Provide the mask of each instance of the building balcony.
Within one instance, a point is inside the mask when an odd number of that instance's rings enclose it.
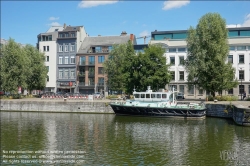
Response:
[[[95,62],[86,62],[88,63],[84,62],[79,62],[78,65],[81,66],[95,66]]]
[[[78,84],[79,87],[87,87],[88,86],[89,87],[90,86],[94,87],[96,85],[94,83],[90,83],[80,82]]]
[[[80,66],[85,66],[86,65],[86,61],[81,61],[77,64]]]

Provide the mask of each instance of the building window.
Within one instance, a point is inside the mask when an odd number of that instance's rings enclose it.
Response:
[[[63,77],[63,70],[59,70],[59,78],[62,79]]]
[[[49,46],[47,46],[47,51],[49,51]]]
[[[229,89],[228,92],[228,94],[233,95],[233,89]]]
[[[95,79],[93,78],[89,78],[89,85],[91,86],[95,85]]]
[[[94,76],[95,74],[95,68],[93,67],[89,67],[89,71],[88,75],[90,76]]]
[[[86,60],[85,56],[81,57],[80,56],[80,60],[79,65],[85,65]]]
[[[71,64],[75,64],[75,57],[73,56],[71,56],[70,61]]]
[[[89,56],[89,65],[94,65],[95,63],[95,57],[93,56]]]
[[[46,46],[43,46],[43,50],[45,53],[46,49]]]
[[[101,47],[95,47],[95,52],[97,53],[101,52]]]
[[[191,84],[188,88],[188,93],[192,95],[194,94],[194,86],[192,85]]]
[[[170,63],[171,65],[175,65],[175,57],[170,57]]]
[[[179,85],[179,92],[182,92],[184,95],[184,85]]]
[[[105,59],[105,56],[98,56],[98,63],[103,63]]]
[[[199,89],[199,93],[198,91],[199,95],[203,95],[203,89]]]
[[[237,50],[242,50],[242,51],[246,50],[246,46],[237,46]]]
[[[49,76],[47,74],[47,82],[49,82]]]
[[[183,82],[184,78],[184,71],[179,71],[179,80],[182,80]]]
[[[186,50],[186,48],[178,48],[178,52],[185,52]]]
[[[59,64],[63,64],[63,57],[61,56],[59,56]]]
[[[169,48],[169,52],[176,52],[176,48]]]
[[[175,80],[175,71],[171,71],[171,80]]]
[[[59,38],[62,38],[64,36],[61,34],[59,34]]]
[[[65,37],[69,37],[69,34],[67,33],[65,33]]]
[[[104,86],[104,77],[98,77],[98,85],[100,86]]]
[[[71,50],[69,51],[74,52],[75,50],[75,45],[73,44],[72,43],[70,48]]]
[[[230,50],[233,51],[235,50],[235,46],[230,46]]]
[[[243,94],[245,90],[244,89],[244,85],[239,85],[239,93],[242,94]]]
[[[239,73],[239,78],[240,80],[244,80],[244,70],[240,70]]]
[[[179,90],[177,89],[177,85],[170,85],[171,92],[174,88],[174,92],[175,91]]]
[[[104,74],[104,70],[103,67],[98,67],[98,74]]]
[[[233,55],[228,55],[228,63],[233,63]]]
[[[244,63],[244,55],[239,55],[239,63]]]
[[[59,45],[59,52],[63,52],[63,45]]]
[[[75,71],[71,71],[70,79],[71,78],[72,79],[73,78],[74,80],[75,76]]]
[[[71,33],[71,37],[75,37],[75,33]]]
[[[179,59],[179,63],[180,65],[184,65],[184,56],[180,56]]]
[[[65,58],[64,64],[68,64],[69,62],[69,60],[67,59],[69,59],[67,55]]]
[[[46,61],[49,62],[49,56],[46,56]]]
[[[47,71],[49,72],[49,66],[45,66],[47,67]]]
[[[113,46],[108,46],[108,51],[111,52],[113,48],[111,47]]]
[[[64,72],[64,78],[68,79],[69,75],[68,76],[69,72],[70,71],[66,70]]]
[[[68,45],[66,43],[65,48],[65,52],[68,52]]]

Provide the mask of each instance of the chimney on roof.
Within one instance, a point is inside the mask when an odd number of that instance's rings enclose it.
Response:
[[[127,35],[126,31],[122,31],[121,35],[119,36],[123,36]]]
[[[65,29],[66,28],[66,24],[65,22],[63,28]]]
[[[132,34],[130,34],[130,40],[132,43],[133,45],[134,43],[134,35]]]

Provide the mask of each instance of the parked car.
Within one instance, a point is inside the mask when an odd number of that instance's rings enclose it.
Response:
[[[94,98],[101,98],[102,96],[100,92],[97,92],[93,94]]]
[[[0,95],[4,95],[5,94],[4,91],[0,91]]]
[[[185,99],[185,97],[184,93],[180,92],[178,92],[176,98],[177,99]]]

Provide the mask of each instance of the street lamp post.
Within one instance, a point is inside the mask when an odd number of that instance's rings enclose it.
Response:
[[[242,78],[243,78],[241,74],[239,74],[239,76],[241,80],[241,88],[239,89],[240,91],[241,99],[242,101]],[[242,68],[238,68],[240,69],[239,73],[242,69]]]
[[[241,90],[242,88],[242,76],[241,78]],[[241,101],[242,99],[242,89],[241,91]]]

